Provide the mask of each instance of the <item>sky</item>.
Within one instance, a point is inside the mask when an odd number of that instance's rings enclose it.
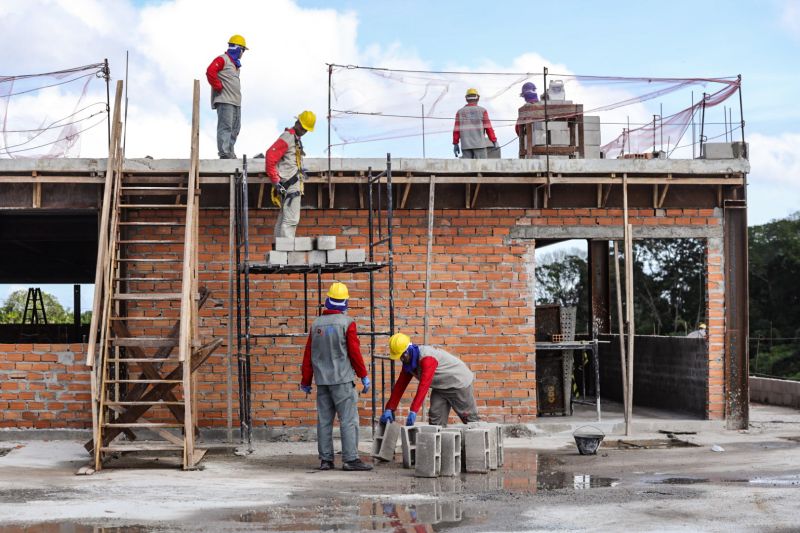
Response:
[[[242,58],[243,118],[236,153],[254,155],[265,150],[302,109],[312,109],[318,116],[317,129],[304,138],[308,156],[326,156],[328,79],[326,63],[437,71],[516,73],[540,73],[546,65],[552,73],[641,77],[716,77],[741,75],[746,140],[750,143],[749,222],[756,225],[800,210],[800,86],[800,0],[728,1],[723,0],[655,2],[627,1],[497,2],[405,0],[401,2],[366,0],[242,0],[232,4],[200,0],[3,0],[0,4],[0,24],[4,46],[0,47],[0,76],[40,73],[109,59],[113,81],[124,78],[128,51],[126,151],[127,157],[185,158],[189,155],[192,79],[201,81],[201,158],[216,158],[216,117],[210,107],[205,68],[223,51],[231,34],[243,34],[250,48]],[[449,119],[463,103],[463,88],[477,86],[495,124],[501,144],[513,143],[513,129],[503,122],[520,104],[517,76],[457,75],[419,81],[409,74],[387,79],[365,71],[337,70],[334,75],[332,108],[419,115],[418,104],[426,104],[426,157],[452,157]],[[411,133],[411,137],[335,146],[332,155],[381,157],[389,150],[396,157],[420,157],[423,149],[418,120],[335,116],[332,143]],[[7,126],[39,124],[65,116],[64,110],[105,101],[105,84],[99,79],[91,81],[82,100],[78,82],[10,98]],[[690,104],[689,90],[602,116],[604,144],[618,134],[624,121],[649,121],[662,104],[666,116]],[[640,94],[642,89],[570,83],[567,96],[590,107]],[[84,122],[97,125],[83,133],[69,156],[104,157],[107,135],[101,116]],[[709,110],[709,122],[721,122],[722,109]],[[708,126],[708,136],[723,134],[720,124]],[[738,99],[730,100],[734,121],[738,124]],[[696,99],[707,87],[692,87]],[[542,87],[539,75],[530,79]]]

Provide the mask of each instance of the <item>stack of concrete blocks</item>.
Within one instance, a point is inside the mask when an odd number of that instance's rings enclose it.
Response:
[[[382,461],[393,462],[397,441],[400,435],[402,426],[400,424],[392,422],[387,424],[380,424],[373,441],[372,453],[372,457],[376,458]]]
[[[471,473],[487,473],[490,469],[491,441],[496,442],[496,433],[488,428],[482,427],[468,427],[464,432],[464,448],[465,452],[464,461],[466,472]],[[495,434],[494,438],[490,438],[490,434]],[[496,455],[493,463],[496,464]]]
[[[316,238],[306,237],[289,238],[280,236],[275,239],[274,249],[267,254],[267,263],[271,265],[316,265],[346,263],[364,263],[366,259],[366,252],[365,248],[349,249],[336,249],[336,236],[321,236]]]
[[[312,239],[308,237],[288,238],[290,237],[276,237],[274,245],[274,249],[269,252],[267,256],[267,263],[271,265],[305,265],[308,261],[308,252],[313,249]]]
[[[415,476],[428,478],[437,477],[441,474],[442,460],[442,435],[439,426],[420,426],[416,439]]]
[[[601,147],[600,116],[584,116],[584,159],[597,159],[601,158],[600,145]]]
[[[442,437],[441,454],[441,475],[450,477],[455,476],[462,471],[462,433],[459,429],[450,430],[444,427],[441,432]]]

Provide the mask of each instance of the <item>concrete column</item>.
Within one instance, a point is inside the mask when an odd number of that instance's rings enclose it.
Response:
[[[590,307],[589,311],[591,332],[596,335],[610,333],[611,314],[609,272],[609,241],[589,239],[588,244],[588,277],[590,296]]]

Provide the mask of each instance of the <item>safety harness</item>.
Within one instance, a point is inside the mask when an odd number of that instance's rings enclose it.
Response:
[[[295,151],[296,165],[298,169],[297,173],[289,179],[279,182],[284,191],[288,189],[299,181],[300,185],[299,190],[289,193],[277,193],[274,187],[271,192],[271,201],[276,207],[280,208],[284,205],[290,205],[294,198],[304,195],[304,188],[302,166],[302,156],[305,155],[300,137],[294,135],[295,145]]]

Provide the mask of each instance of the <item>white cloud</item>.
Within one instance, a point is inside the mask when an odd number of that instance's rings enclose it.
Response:
[[[800,1],[796,0],[784,0],[781,16],[781,25],[795,37],[800,38]]]
[[[749,157],[751,164],[751,172],[748,179],[749,224],[760,224],[776,218],[781,218],[800,210],[800,133],[785,133],[773,136],[755,133],[747,135],[749,146]]]

